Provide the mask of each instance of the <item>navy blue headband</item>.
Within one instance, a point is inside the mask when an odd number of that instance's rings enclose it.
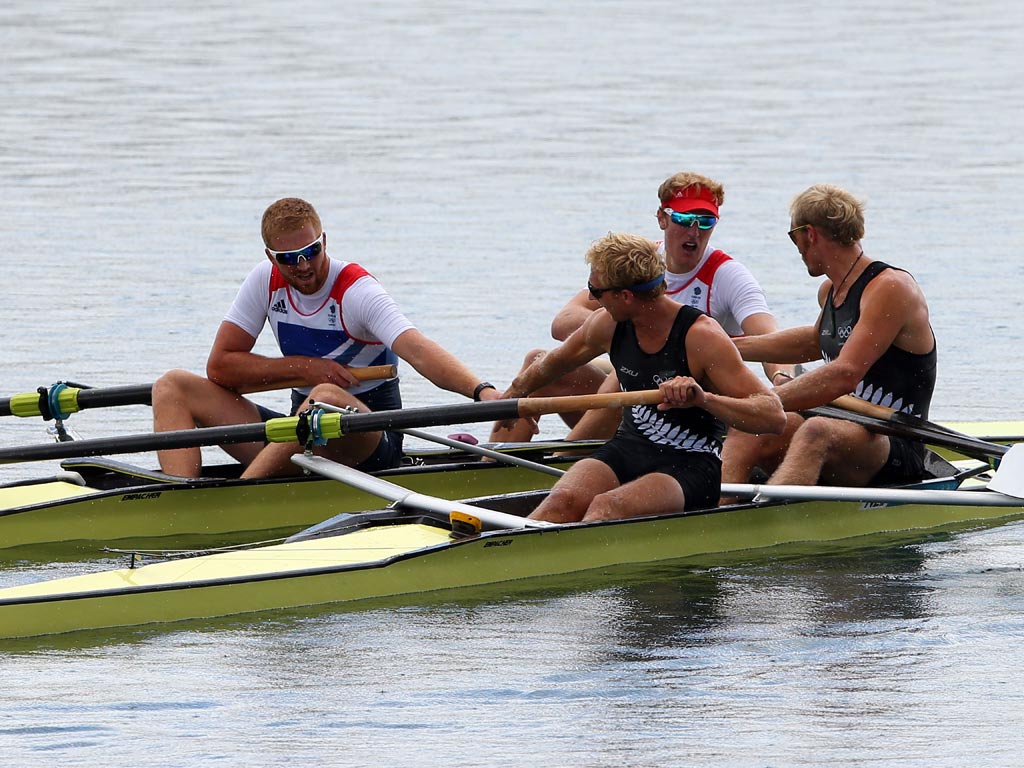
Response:
[[[629,290],[635,292],[639,292],[648,291],[658,287],[665,279],[664,273],[651,280],[633,285],[619,290]]]

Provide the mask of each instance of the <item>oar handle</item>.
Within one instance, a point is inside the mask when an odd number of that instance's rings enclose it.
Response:
[[[519,399],[518,415],[521,417],[607,408],[619,408],[636,405],[655,405],[664,401],[660,390],[645,390],[644,391],[618,392],[587,395],[552,397],[535,397]]]
[[[376,365],[349,369],[357,379],[361,381],[387,379],[395,378],[397,375],[397,365],[389,364],[391,365]]]
[[[659,403],[663,400],[658,389],[640,392],[614,393],[583,396],[507,399],[408,409],[362,413],[326,413],[319,417],[317,428],[323,438],[334,439],[350,433],[430,427],[456,423],[481,422],[585,409]],[[265,441],[280,442],[296,441],[300,417],[280,417],[267,422],[181,430],[8,448],[0,448],[0,463],[55,459]]]
[[[871,403],[862,399],[849,395],[844,395],[832,401],[831,405],[842,409],[872,417],[882,419],[888,419],[898,412],[893,409],[883,406]]]
[[[68,415],[86,409],[130,405],[150,405],[152,384],[139,384],[97,388],[93,388],[70,385],[55,389],[56,385],[42,392],[23,393],[0,399],[0,416],[34,417],[43,415],[42,399],[48,403],[52,398],[52,406],[47,405],[47,411]],[[389,364],[352,368],[348,369],[359,382],[393,378],[397,375],[397,365]],[[288,382],[278,382],[272,385],[257,385],[238,390],[244,394],[301,386],[307,384],[304,380],[296,379]]]

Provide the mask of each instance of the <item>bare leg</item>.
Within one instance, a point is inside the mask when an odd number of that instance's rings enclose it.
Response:
[[[247,467],[242,477],[251,478],[296,475],[302,471],[290,461],[291,456],[305,449],[296,442],[283,443],[273,443],[263,448]],[[383,434],[378,431],[352,434],[331,441],[325,446],[316,448],[314,453],[353,467],[373,454]],[[313,388],[310,394],[311,399],[339,407],[351,406],[364,413],[369,410],[360,400],[343,389],[331,384],[320,384]]]
[[[591,363],[574,370],[552,383],[532,393],[533,396],[561,396],[587,394],[592,394],[598,391],[604,379],[605,375],[599,366]],[[503,428],[497,422],[493,427],[489,438],[490,442],[529,442],[537,431],[532,421],[528,419],[516,419],[511,428]],[[546,351],[537,349],[527,353],[520,371],[524,370]],[[562,414],[563,419],[571,428],[580,418],[584,412]]]
[[[603,462],[590,458],[581,460],[572,466],[557,482],[548,496],[529,517],[558,523],[578,522],[583,518],[595,495],[618,487],[619,483],[613,471]]]
[[[672,476],[657,472],[644,475],[622,486],[597,495],[592,502],[583,520],[584,522],[658,515],[682,511],[685,507],[685,496],[678,482]]]
[[[790,447],[780,465],[769,480],[770,484],[803,485],[814,485],[823,477],[832,483],[854,486],[865,486],[887,461],[889,448],[888,438],[873,434],[858,425],[836,419],[814,417],[807,420],[794,435]]]
[[[789,446],[793,436],[805,420],[797,413],[787,413],[787,427],[781,435],[758,435],[730,429],[724,442],[722,476],[722,483],[749,483],[752,470],[758,467],[769,473],[774,472],[778,467]],[[722,496],[719,503],[726,504],[736,501],[735,497]]]
[[[261,419],[258,410],[254,404],[236,393],[220,386],[205,378],[183,370],[172,370],[159,378],[153,385],[152,395],[154,431],[158,432],[257,422]],[[185,477],[199,477],[202,469],[201,449],[197,447],[157,452],[161,469],[168,474]],[[262,448],[262,442],[224,446],[225,451],[244,464],[252,460]]]
[[[568,433],[567,439],[572,440],[599,439],[609,440],[615,433],[622,419],[622,409],[608,408],[586,411]],[[619,392],[620,386],[616,375],[614,370],[605,377],[598,391],[600,394]]]

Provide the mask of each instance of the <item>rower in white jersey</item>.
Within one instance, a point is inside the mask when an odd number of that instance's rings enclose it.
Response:
[[[668,177],[659,187],[656,217],[663,234],[661,250],[666,262],[667,295],[679,303],[698,308],[719,322],[730,336],[759,335],[776,331],[777,323],[768,306],[764,291],[746,267],[722,251],[711,247],[710,242],[724,198],[724,187],[718,182],[697,173],[684,172]],[[615,374],[599,364],[589,363],[537,391],[535,395],[563,395],[618,391],[620,387]],[[608,439],[615,433],[622,414],[612,408],[595,411],[561,414],[570,428],[568,439]],[[555,317],[551,327],[553,339],[563,341],[578,329],[591,314],[600,308],[598,301],[585,290],[575,295]],[[489,438],[495,442],[529,441],[537,431],[536,421],[527,418],[495,425]],[[777,384],[793,377],[792,366],[767,363],[763,367],[769,380]],[[526,355],[521,372],[546,350],[534,349]]]
[[[310,399],[363,411],[401,408],[399,379],[360,382],[349,369],[405,361],[436,386],[479,400],[495,399],[500,395],[492,385],[482,381],[448,351],[416,329],[374,277],[358,264],[332,259],[327,255],[327,236],[312,204],[297,198],[282,198],[268,207],[261,222],[266,258],[247,277],[220,327],[207,363],[207,378],[182,370],[169,371],[153,385],[154,431],[166,431],[256,422],[278,415],[243,397],[239,392],[293,387],[292,412]],[[395,466],[401,461],[401,434],[387,432],[352,434],[316,449],[316,453],[367,471]],[[242,477],[262,477],[298,473],[289,458],[304,448],[297,443],[223,445],[224,450],[246,466]],[[160,451],[159,458],[164,473],[197,478],[203,467],[199,448]],[[268,322],[283,356],[269,357],[252,352],[258,336]]]

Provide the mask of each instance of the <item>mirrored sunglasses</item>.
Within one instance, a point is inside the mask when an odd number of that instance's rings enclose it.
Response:
[[[664,208],[663,212],[670,218],[673,223],[685,228],[690,228],[695,224],[702,230],[708,230],[714,228],[719,218],[710,214],[682,213],[673,210],[669,208]]]
[[[311,261],[320,255],[323,251],[323,243],[324,233],[321,233],[316,240],[300,249],[291,251],[276,251],[266,248],[267,252],[276,260],[278,264],[285,266],[297,266],[302,260]]]

